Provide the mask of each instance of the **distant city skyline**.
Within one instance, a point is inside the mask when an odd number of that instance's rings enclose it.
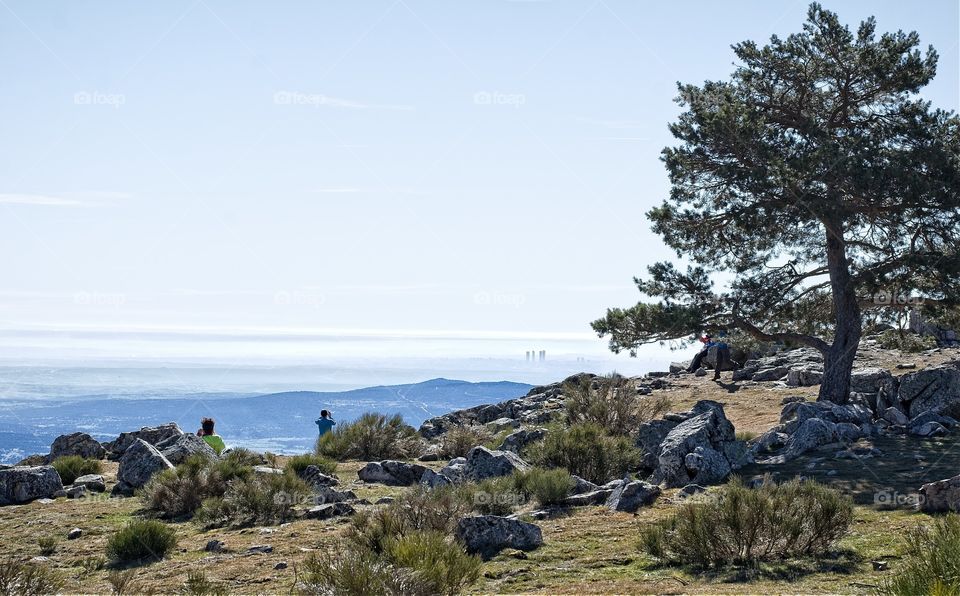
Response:
[[[669,193],[659,151],[673,142],[666,125],[676,118],[675,85],[728,78],[734,57],[730,44],[799,31],[809,2],[672,3],[503,1],[468,4],[404,0],[328,3],[239,4],[220,0],[73,3],[0,0],[0,116],[7,141],[0,150],[0,225],[0,358],[173,357],[196,353],[210,358],[256,360],[397,354],[413,357],[523,357],[534,348],[556,357],[602,357],[613,366],[627,357],[610,355],[588,325],[610,306],[628,306],[640,298],[630,279],[652,262],[674,257],[651,231],[643,214]],[[875,14],[879,31],[915,30],[940,53],[938,77],[921,95],[943,109],[960,107],[960,11],[955,0],[915,4],[847,0],[824,3],[852,27]],[[670,358],[658,345],[641,355]]]

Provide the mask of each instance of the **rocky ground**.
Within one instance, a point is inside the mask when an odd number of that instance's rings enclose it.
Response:
[[[960,472],[960,436],[950,415],[954,400],[960,402],[960,348],[943,348],[913,355],[883,350],[867,340],[858,356],[853,403],[840,407],[814,403],[819,362],[815,354],[801,350],[757,360],[715,382],[706,376],[665,371],[632,380],[640,396],[668,399],[671,412],[639,428],[636,441],[647,448],[646,471],[629,486],[582,486],[566,507],[542,513],[529,504],[520,513],[540,531],[542,546],[525,550],[505,547],[486,561],[474,592],[619,593],[718,593],[741,592],[863,593],[873,591],[895,568],[904,551],[903,530],[930,522],[931,516],[916,509],[921,486],[955,476]],[[655,567],[637,544],[642,527],[673,512],[693,483],[708,486],[720,483],[731,473],[749,480],[770,474],[783,480],[801,474],[851,493],[856,503],[854,527],[833,559],[787,563],[705,574],[686,569]],[[101,567],[107,536],[142,511],[140,499],[124,498],[151,467],[159,469],[204,446],[161,429],[153,435],[127,435],[102,447],[107,458],[102,493],[94,485],[77,499],[61,494],[0,508],[0,533],[7,553],[22,560],[40,556],[37,539],[46,535],[60,538],[55,551],[39,562],[55,567],[68,577],[67,592],[109,593],[108,570]],[[183,585],[189,571],[199,569],[234,593],[280,593],[294,588],[297,564],[313,550],[336,549],[349,517],[339,515],[330,519],[301,519],[281,526],[206,530],[191,522],[175,523],[180,537],[178,551],[167,559],[137,568],[138,591],[173,592]],[[468,459],[450,462],[428,455],[420,463],[348,462],[338,465],[339,491],[352,491],[352,507],[372,508],[379,499],[400,494],[406,484],[427,483],[433,485],[498,474],[525,464],[508,450],[517,450],[565,407],[560,383],[534,389],[524,398],[457,412],[428,421],[421,430],[427,441],[438,443],[445,432],[459,425],[478,425],[497,435],[506,453],[475,450]],[[927,488],[936,503],[957,502],[952,485]],[[97,450],[76,436],[51,451]],[[224,543],[220,553],[205,550],[213,539]],[[79,537],[67,539],[74,528],[82,530]],[[44,464],[42,456],[27,463]]]

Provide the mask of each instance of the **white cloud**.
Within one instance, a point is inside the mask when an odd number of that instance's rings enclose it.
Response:
[[[0,204],[68,207],[91,206],[100,206],[110,201],[130,198],[130,194],[126,193],[107,191],[80,191],[51,194],[27,193],[0,193]]]

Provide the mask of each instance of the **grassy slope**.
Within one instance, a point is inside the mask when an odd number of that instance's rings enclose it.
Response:
[[[831,453],[813,454],[778,470],[781,478],[801,472],[853,493],[858,503],[853,531],[841,543],[841,549],[854,550],[829,561],[807,561],[786,565],[769,565],[757,570],[729,570],[719,574],[698,574],[688,569],[658,568],[637,547],[638,530],[645,524],[669,514],[675,506],[674,491],[669,491],[653,506],[633,515],[609,512],[602,508],[582,508],[541,523],[546,545],[530,554],[503,553],[484,565],[482,580],[472,589],[477,592],[613,593],[644,592],[664,593],[799,592],[807,593],[868,592],[896,569],[904,529],[930,520],[909,510],[881,511],[873,504],[873,493],[889,486],[904,493],[915,490],[921,482],[953,475],[960,466],[959,440],[950,438],[936,441],[907,440],[875,443],[886,455],[866,461],[832,460]],[[170,558],[137,568],[137,591],[155,590],[168,593],[181,587],[188,571],[199,569],[234,593],[288,593],[294,584],[296,566],[311,550],[336,548],[345,523],[341,521],[300,521],[277,527],[203,531],[191,522],[175,524],[180,536],[179,548]],[[0,533],[6,554],[25,559],[39,554],[37,538],[48,534],[62,538],[49,563],[68,577],[65,592],[110,593],[107,570],[86,571],[83,559],[102,557],[108,535],[139,512],[138,499],[94,499],[0,507]],[[738,430],[762,432],[777,422],[782,398],[789,395],[815,395],[815,388],[777,389],[767,385],[716,383],[704,378],[685,377],[668,390],[675,410],[684,409],[700,398],[722,401]],[[403,490],[376,485],[351,484],[361,463],[342,463],[338,472],[346,487],[371,500]],[[958,356],[955,351],[926,358],[913,356],[900,358],[885,354],[866,355],[867,363],[892,368],[900,361],[913,361],[923,368]],[[204,544],[213,539],[224,540],[229,551],[219,554],[204,553]],[[275,547],[271,554],[246,555],[247,547],[266,543]],[[891,571],[874,572],[871,560],[889,560]],[[73,527],[83,528],[84,536],[69,542],[64,536]],[[115,476],[116,464],[108,464],[108,482]],[[752,467],[745,474],[763,473],[768,470]],[[274,570],[278,562],[288,563],[288,569]],[[915,454],[924,457],[919,466]]]

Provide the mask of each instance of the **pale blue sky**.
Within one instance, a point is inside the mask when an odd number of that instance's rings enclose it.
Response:
[[[643,213],[664,198],[668,183],[658,153],[671,141],[665,125],[676,116],[675,83],[724,78],[732,71],[730,43],[800,30],[807,2],[699,2],[543,1],[425,2],[414,0],[311,2],[166,1],[149,3],[0,0],[0,127],[4,140],[0,152],[0,333],[7,348],[27,342],[17,329],[153,330],[286,333],[291,330],[376,336],[521,338],[523,346],[562,345],[569,353],[603,353],[587,324],[611,305],[629,305],[638,298],[630,279],[655,260],[670,257],[650,230]],[[914,29],[941,53],[938,78],[924,93],[939,106],[957,110],[960,19],[956,0],[910,4],[900,1],[826,2],[848,24],[876,14],[880,31]],[[485,344],[475,352],[513,352],[519,344]],[[428,355],[416,340],[406,349]],[[43,345],[71,339],[53,334]]]

